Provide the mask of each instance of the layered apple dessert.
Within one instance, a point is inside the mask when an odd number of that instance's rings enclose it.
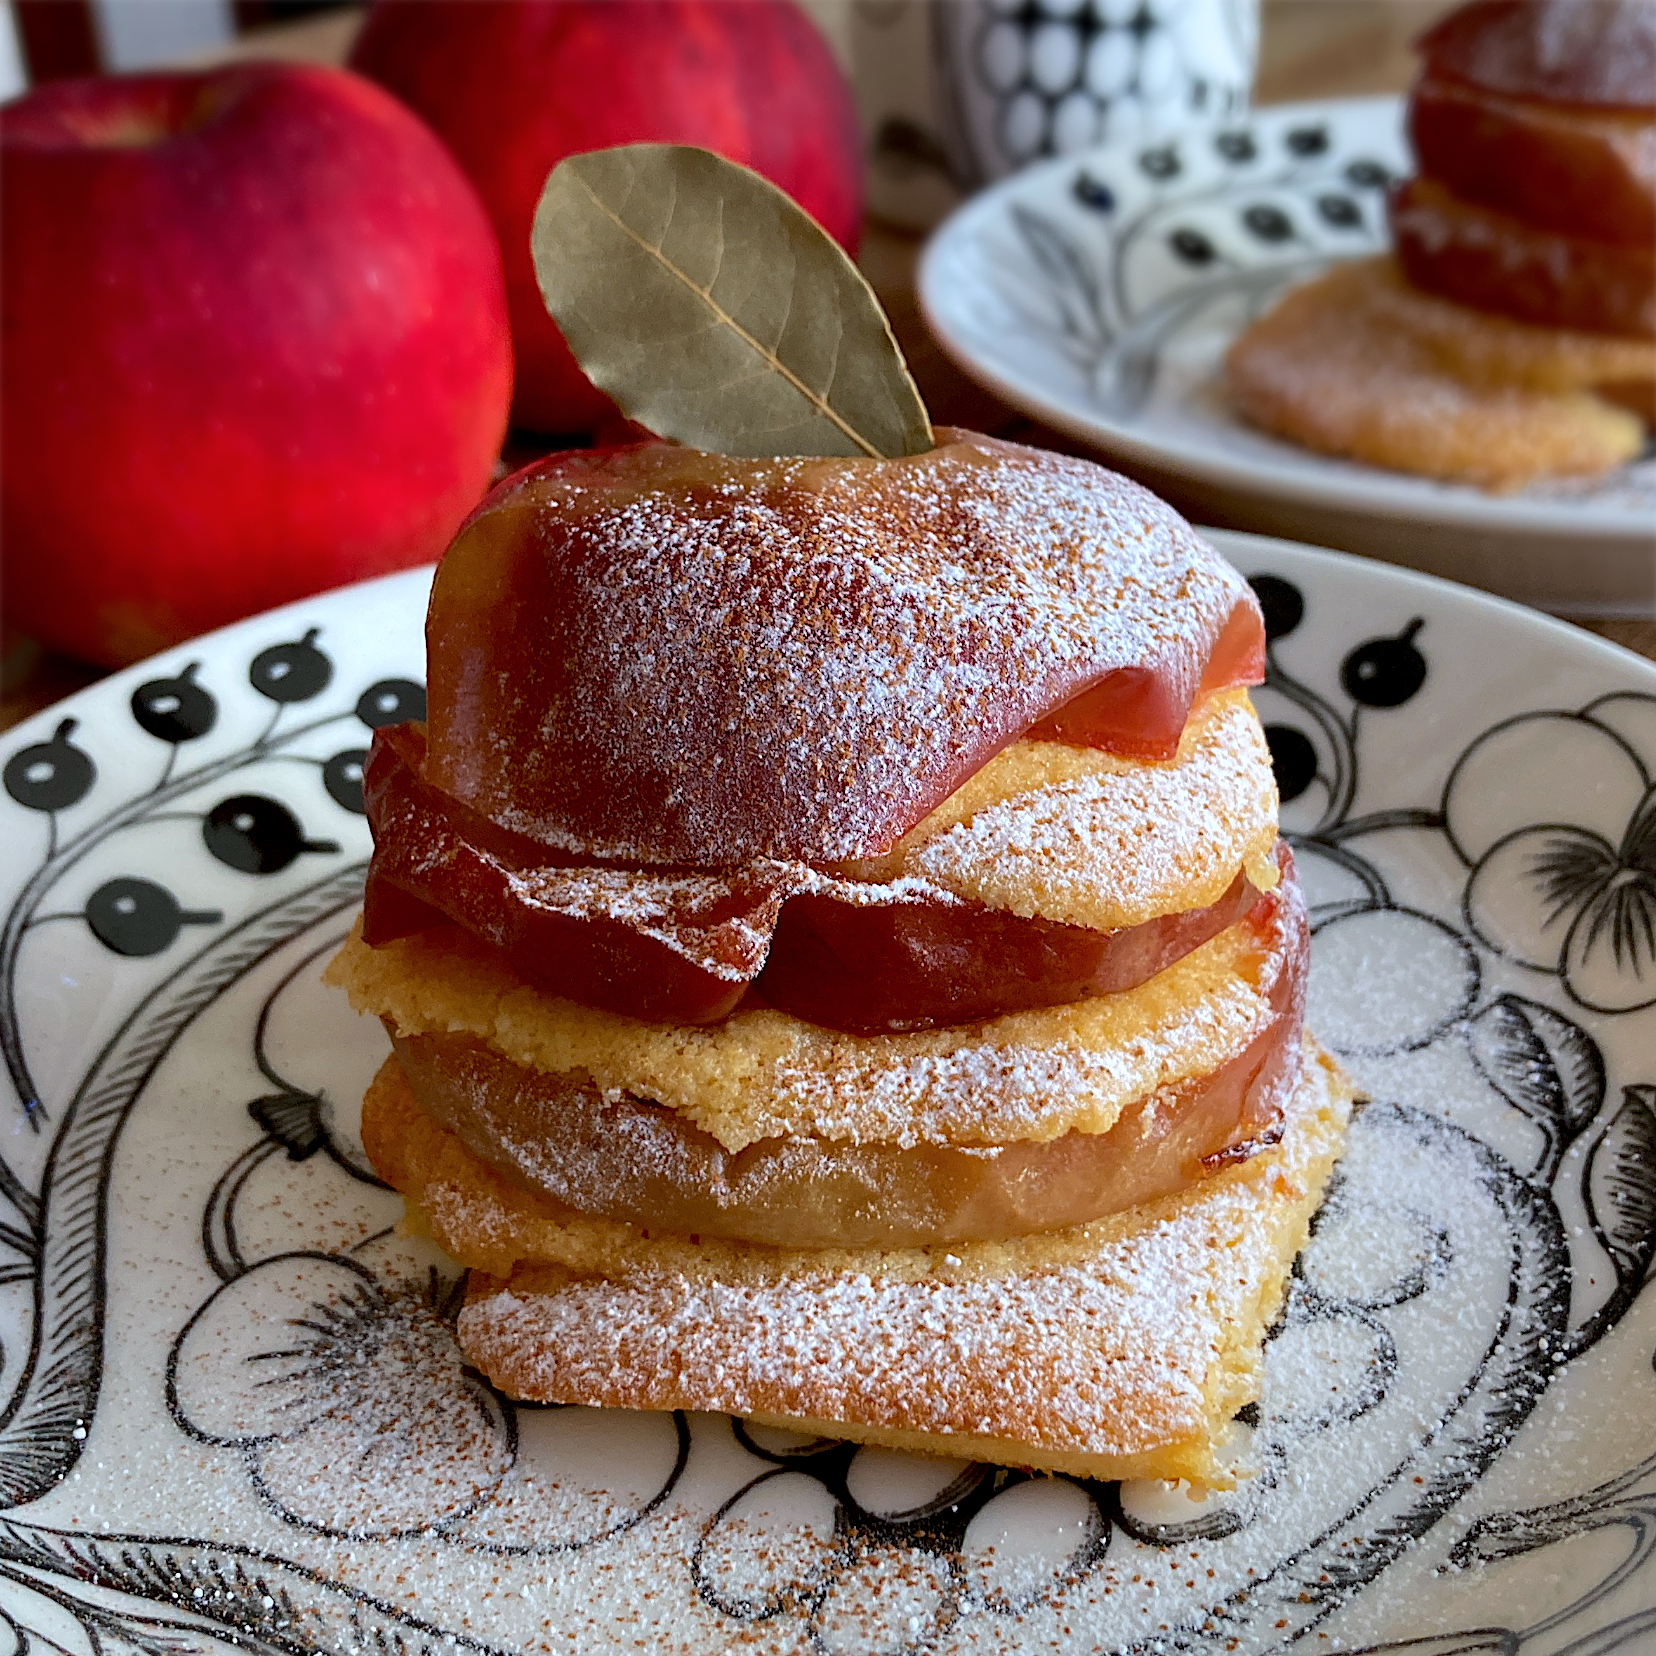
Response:
[[[1225,362],[1228,387],[1239,409],[1261,427],[1315,449],[1403,471],[1507,490],[1547,477],[1597,476],[1639,455],[1656,420],[1656,5],[1649,0],[1475,0],[1440,22],[1421,39],[1422,69],[1409,97],[1407,120],[1418,172],[1392,188],[1388,208],[1394,254],[1342,267],[1293,291],[1235,341]]]
[[[557,456],[501,486],[463,529],[438,570],[428,617],[429,719],[377,732],[364,787],[375,844],[362,921],[328,974],[389,1030],[393,1050],[363,1104],[367,1153],[435,1242],[472,1272],[458,1335],[468,1357],[510,1395],[565,1403],[724,1411],[871,1442],[1085,1474],[1225,1481],[1220,1435],[1259,1388],[1262,1341],[1340,1145],[1351,1089],[1302,1028],[1308,932],[1262,732],[1245,691],[1263,672],[1263,623],[1249,587],[1160,500],[1094,464],[945,430],[931,452],[902,459],[736,459],[658,444]]]

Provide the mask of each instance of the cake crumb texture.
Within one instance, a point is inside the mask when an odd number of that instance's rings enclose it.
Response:
[[[1597,476],[1637,456],[1645,440],[1642,420],[1589,387],[1622,388],[1653,373],[1650,354],[1635,343],[1559,333],[1551,343],[1535,336],[1553,333],[1407,290],[1389,259],[1344,265],[1291,292],[1233,343],[1225,361],[1228,389],[1239,410],[1258,426],[1312,449],[1418,475],[1509,491],[1548,476]],[[1643,373],[1623,372],[1607,347],[1627,342]]]
[[[723,1275],[683,1269],[685,1253],[649,1253],[614,1280],[558,1262],[519,1263],[505,1279],[477,1275],[458,1326],[465,1354],[508,1394],[533,1400],[646,1409],[708,1409],[816,1425],[829,1434],[929,1453],[963,1454],[1099,1478],[1166,1477],[1221,1487],[1229,1478],[1213,1447],[1229,1418],[1259,1393],[1263,1335],[1276,1311],[1344,1135],[1351,1088],[1330,1058],[1311,1052],[1278,1147],[1202,1185],[1108,1223],[1013,1243],[956,1245],[952,1256],[868,1250],[855,1259],[798,1271],[771,1250],[728,1244],[760,1268]]]
[[[581,1073],[604,1094],[632,1094],[674,1109],[734,1152],[762,1138],[805,1136],[849,1142],[989,1144],[1050,1139],[1070,1131],[1107,1132],[1128,1102],[1208,1073],[1242,1050],[1271,1016],[1270,987],[1297,943],[1303,907],[1291,883],[1280,897],[1271,936],[1241,921],[1134,989],[958,1026],[879,1036],[845,1035],[771,1009],[744,1010],[713,1026],[659,1025],[562,1000],[523,983],[494,951],[449,927],[370,948],[353,932],[324,977],[347,991],[357,1011],[382,1016],[403,1035],[436,1031],[476,1035],[513,1063],[544,1071]]]
[[[1264,734],[1245,690],[1206,696],[1191,712],[1175,760],[1160,763],[1119,758],[1100,751],[1051,742],[1018,742],[996,757],[881,858],[841,866],[849,877],[885,881],[918,877],[988,908],[1106,931],[1215,903],[1241,869],[1265,890],[1276,884],[1271,855],[1277,836],[1278,797]]]

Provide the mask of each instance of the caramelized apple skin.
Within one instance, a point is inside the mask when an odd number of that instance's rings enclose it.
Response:
[[[1247,585],[1162,501],[1100,466],[946,430],[933,452],[900,460],[736,459],[659,445],[554,456],[501,485],[464,526],[439,567],[428,614],[429,781],[482,814],[558,856],[645,867],[727,869],[764,857],[823,865],[881,853],[1000,750],[1063,708],[1068,739],[1143,757],[1171,758],[1197,690],[1259,682],[1263,623]]]
[[[606,1009],[652,1020],[696,1024],[716,1022],[732,1012],[746,993],[759,961],[736,960],[723,974],[702,969],[663,942],[627,925],[595,916],[578,918],[536,904],[514,887],[514,878],[543,860],[536,847],[520,845],[420,780],[417,772],[425,741],[416,725],[376,730],[364,774],[364,802],[376,844],[365,891],[364,938],[377,945],[450,920],[498,947],[520,974],[550,992]],[[774,919],[778,899],[762,890],[755,894],[761,915]]]
[[[450,921],[499,948],[519,974],[538,987],[584,1004],[654,1021],[702,1025],[721,1020],[750,995],[810,1022],[859,1034],[924,1028],[1067,1002],[1138,985],[1252,911],[1263,897],[1242,874],[1214,904],[1109,932],[1014,915],[956,899],[861,902],[822,893],[790,891],[786,874],[737,873],[723,883],[689,877],[713,892],[700,911],[679,917],[692,926],[693,953],[667,944],[662,925],[653,929],[537,900],[537,875],[549,871],[538,847],[499,830],[425,782],[418,773],[424,743],[417,726],[402,725],[377,731],[363,777],[365,805],[376,843],[365,899],[364,938],[372,946]],[[1279,845],[1279,865],[1289,868],[1287,848]]]
[[[1538,230],[1644,249],[1656,242],[1656,118],[1643,114],[1573,108],[1493,95],[1449,77],[1426,75],[1414,86],[1409,103],[1408,130],[1420,173],[1438,181],[1465,202],[1515,216]]]
[[[1191,703],[1179,703],[1167,678],[1145,668],[1122,668],[1085,690],[1033,724],[1024,734],[1029,740],[1061,742],[1134,758],[1165,761],[1177,750],[1177,734],[1170,747],[1165,733],[1170,729],[1182,730]],[[1196,699],[1214,691],[1263,682],[1266,644],[1262,615],[1252,604],[1236,605],[1215,640],[1196,693]]]
[[[1388,204],[1396,255],[1409,280],[1418,287],[1472,307],[1547,326],[1630,336],[1656,337],[1656,246],[1632,247],[1533,229],[1514,217],[1462,201],[1431,179],[1413,178],[1395,187]]]
[[[835,898],[808,894],[791,897],[782,907],[769,956],[754,988],[768,1004],[810,1022],[853,1033],[871,1034],[960,1023],[1136,987],[1233,924],[1264,899],[1241,873],[1219,901],[1207,907],[1159,918],[1110,933],[968,905],[925,902],[856,906]]]
[[[1561,104],[1656,114],[1656,13],[1645,0],[1481,0],[1456,8],[1422,35],[1416,45],[1429,72],[1454,77],[1493,93]]]
[[[535,1191],[583,1214],[682,1234],[720,1236],[784,1247],[926,1246],[1014,1237],[1079,1225],[1186,1188],[1259,1151],[1280,1132],[1281,1103],[1298,1078],[1308,940],[1302,905],[1273,894],[1247,922],[1278,943],[1268,1016],[1247,1048],[1207,1076],[1128,1106],[1109,1132],[989,1147],[856,1145],[816,1140],[762,1140],[733,1155],[693,1124],[659,1105],[631,1097],[607,1101],[581,1077],[541,1073],[515,1065],[469,1035],[393,1033],[393,1044],[417,1103],[480,1156]]]

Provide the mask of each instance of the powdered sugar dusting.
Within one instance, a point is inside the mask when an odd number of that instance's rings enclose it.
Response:
[[[1128,1102],[1210,1071],[1240,1051],[1272,1016],[1271,987],[1304,941],[1298,898],[1274,908],[1271,933],[1262,937],[1248,921],[1232,927],[1137,988],[1057,1007],[1011,1014],[976,1025],[880,1036],[844,1035],[769,1009],[741,1012],[712,1027],[658,1025],[558,999],[525,985],[490,951],[454,938],[413,937],[372,950],[353,937],[329,969],[329,980],[347,987],[358,1010],[385,1016],[405,1035],[435,1030],[476,1035],[513,1062],[544,1072],[581,1072],[606,1096],[634,1095],[666,1104],[735,1152],[760,1139],[803,1135],[846,1142],[988,1144],[1053,1138],[1070,1131],[1106,1132]]]
[[[599,867],[546,868],[506,872],[507,886],[516,902],[581,920],[605,920],[624,925],[666,946],[701,969],[730,982],[751,982],[764,964],[780,908],[792,880],[779,868],[777,880],[732,879],[714,875],[659,875]]]
[[[441,797],[417,778],[414,759],[381,738],[370,759],[366,806],[376,839],[373,879],[383,878],[434,905],[480,938],[510,950],[527,916],[554,915],[580,922],[626,926],[725,983],[750,983],[764,966],[782,907],[792,896],[807,894],[855,907],[913,904],[959,909],[968,904],[1107,932],[1216,902],[1243,867],[1265,887],[1274,883],[1276,795],[1268,748],[1245,691],[1208,695],[1191,711],[1176,757],[1164,763],[1131,759],[1059,743],[1019,741],[1006,748],[908,833],[888,855],[824,870],[768,857],[725,871],[666,871],[548,863],[520,840],[509,850],[437,804]]]
[[[427,778],[502,825],[565,853],[633,862],[727,867],[764,855],[820,863],[879,853],[1009,741],[1090,684],[1119,667],[1145,668],[1164,679],[1181,724],[1217,635],[1236,604],[1252,603],[1244,583],[1176,514],[1142,488],[1088,463],[955,432],[931,453],[901,461],[735,461],[665,448],[557,464],[498,503],[458,539],[438,575],[428,630],[432,706]]]
[[[1309,448],[1427,477],[1462,481],[1497,490],[1516,489],[1548,476],[1598,475],[1634,457],[1641,445],[1641,424],[1631,413],[1597,397],[1456,376],[1426,330],[1423,337],[1399,325],[1407,313],[1396,302],[1394,265],[1386,260],[1343,265],[1288,294],[1232,344],[1226,358],[1227,386],[1238,409],[1257,425]],[[1489,350],[1458,346],[1460,362],[1485,372],[1506,352],[1507,333],[1499,328]],[[1392,222],[1401,234],[1425,210],[1398,207]],[[1462,333],[1481,327],[1479,313],[1465,311]]]
[[[503,1289],[482,1294],[460,1316],[461,1345],[497,1383],[525,1396],[646,1408],[711,1408],[839,1423],[851,1430],[962,1438],[1105,1459],[1205,1449],[1233,1410],[1257,1390],[1258,1337],[1276,1302],[1343,1130],[1346,1096],[1331,1067],[1313,1059],[1291,1105],[1282,1148],[1158,1208],[1084,1256],[995,1276],[884,1277],[876,1263],[826,1278],[731,1282],[642,1270],[606,1283],[522,1268]]]
[[[1117,765],[993,805],[915,850],[909,863],[916,872],[958,894],[997,908],[1103,930],[1138,924],[1179,907],[1197,907],[1216,901],[1240,863],[1263,861],[1276,839],[1277,795],[1263,732],[1243,695],[1197,715],[1176,765]]]

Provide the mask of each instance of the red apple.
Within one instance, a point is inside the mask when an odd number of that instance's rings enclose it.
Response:
[[[0,523],[7,622],[77,656],[115,666],[277,602],[435,557],[487,486],[504,430],[511,386],[510,345],[499,250],[474,193],[439,141],[406,109],[366,80],[332,69],[252,64],[205,74],[160,74],[45,85],[0,112],[0,307]]]
[[[517,369],[516,422],[548,432],[587,432],[615,417],[614,405],[583,376],[539,297],[529,252],[530,221],[548,171],[565,155],[632,141],[696,143],[754,168],[792,196],[846,247],[854,245],[862,214],[860,145],[851,93],[829,49],[808,17],[782,0],[375,0],[352,54],[350,64],[403,98],[447,142],[484,201],[503,248]]]

